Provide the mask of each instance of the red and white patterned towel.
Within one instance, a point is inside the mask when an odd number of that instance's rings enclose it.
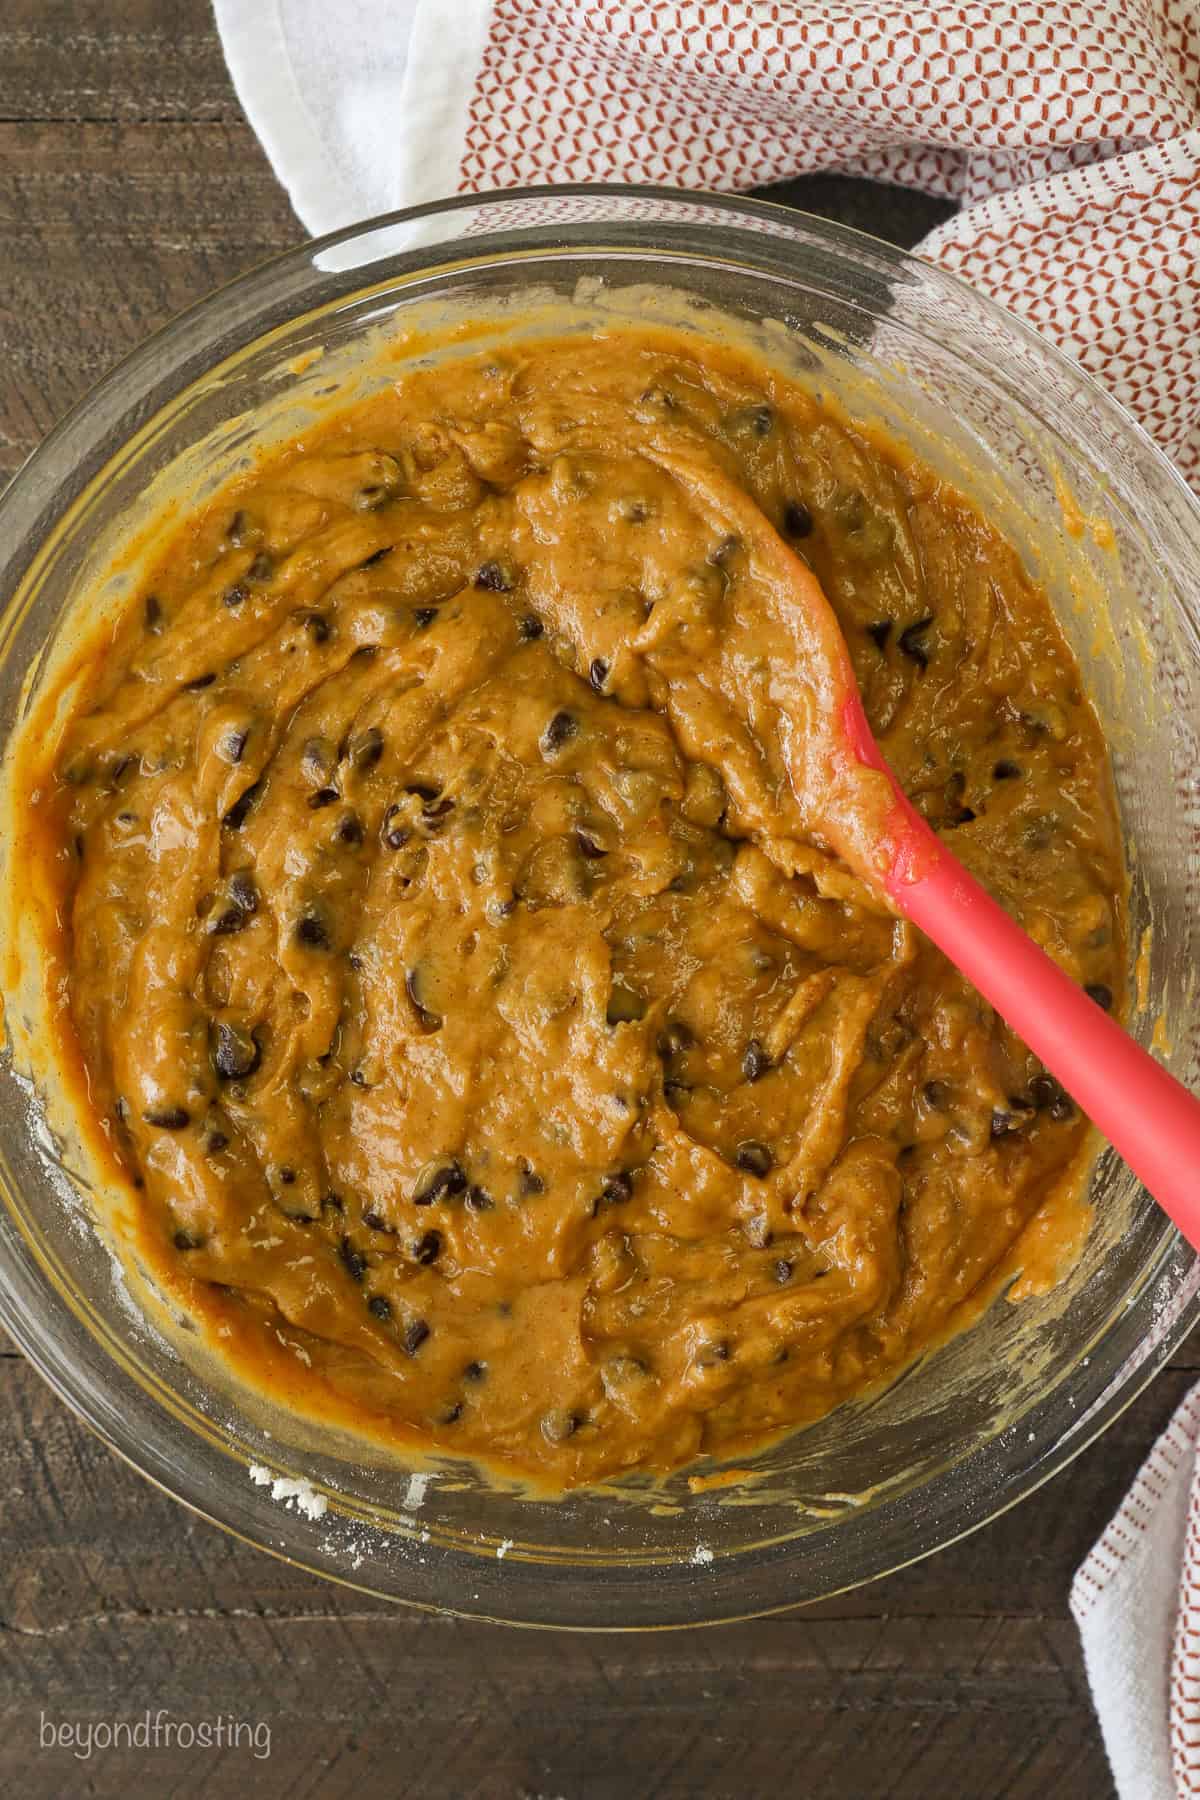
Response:
[[[953,0],[923,5],[856,0],[243,0],[213,0],[231,71],[244,107],[304,223],[315,233],[449,194],[525,184],[614,180],[736,191],[818,169],[863,174],[961,200],[962,209],[923,243],[922,252],[1023,315],[1107,384],[1196,483],[1200,483],[1200,4],[1186,0]],[[1186,1539],[1185,1605],[1174,1685],[1167,1674],[1194,1471],[1200,1400],[1180,1413],[1077,1583],[1073,1599],[1122,1800],[1163,1800],[1193,1792],[1188,1747],[1200,1743],[1200,1497]],[[1176,1761],[1168,1748],[1168,1691]]]
[[[576,0],[214,0],[237,92],[303,222],[316,233],[447,194],[543,182],[623,180],[736,191],[820,168],[869,175],[963,200],[965,209],[926,239],[921,251],[1022,314],[1107,384],[1194,481],[1200,481],[1200,9],[1194,0],[966,0],[908,6],[859,0]]]

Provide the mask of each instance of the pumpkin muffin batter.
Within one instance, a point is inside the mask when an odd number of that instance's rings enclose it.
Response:
[[[940,954],[838,862],[784,772],[780,731],[804,728],[763,572],[738,535],[670,471],[681,454],[736,480],[824,584],[845,633],[872,726],[910,797],[974,872],[1102,1006],[1113,1006],[1121,960],[1121,856],[1105,746],[1045,597],[995,530],[925,467],[742,354],[678,334],[618,330],[423,366],[258,465],[180,526],[118,629],[95,654],[73,714],[31,788],[30,841],[58,885],[63,1020],[86,1070],[87,1098],[133,1188],[137,1252],[234,1364],[285,1403],[382,1437],[480,1457],[558,1487],[744,1448],[818,1416],[907,1361],[993,1273],[1049,1192],[1079,1179],[1083,1123],[1069,1098]]]

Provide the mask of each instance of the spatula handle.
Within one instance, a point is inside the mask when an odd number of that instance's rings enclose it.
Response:
[[[1200,1249],[1200,1101],[1155,1061],[1030,938],[921,822],[936,850],[925,873],[913,880],[892,879],[887,884],[892,901],[950,958],[1045,1065],[1120,1154],[1189,1242]],[[905,835],[916,829],[909,820]]]

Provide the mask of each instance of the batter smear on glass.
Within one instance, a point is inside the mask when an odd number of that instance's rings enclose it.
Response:
[[[912,800],[969,867],[1103,1007],[1120,1001],[1122,861],[1105,745],[1050,607],[1001,536],[928,469],[734,350],[677,335],[618,329],[420,367],[258,465],[181,524],[114,635],[110,630],[32,793],[29,844],[51,865],[60,903],[63,1027],[77,1039],[91,1105],[132,1185],[138,1254],[235,1366],[287,1404],[391,1440],[476,1456],[558,1487],[738,1451],[818,1416],[906,1362],[990,1276],[1049,1193],[1079,1179],[1084,1125],[1069,1098],[943,958],[812,837],[780,756],[780,728],[802,730],[768,578],[735,532],[669,473],[671,456],[700,459],[736,481],[819,576],[845,632],[873,730]]]

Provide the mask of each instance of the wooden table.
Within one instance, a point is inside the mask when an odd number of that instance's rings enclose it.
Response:
[[[806,1800],[1095,1799],[1112,1791],[1067,1606],[1069,1579],[1200,1365],[1198,1337],[1100,1443],[1027,1504],[954,1548],[886,1581],[799,1614],[738,1627],[633,1638],[514,1632],[409,1614],[314,1581],[196,1521],[125,1468],[65,1411],[15,1350],[0,1357],[0,1793],[38,1799],[70,1793],[283,1796],[647,1800],[804,1795]],[[304,235],[236,105],[205,0],[5,0],[0,13],[0,481],[10,475],[76,396],[179,307]],[[242,1749],[95,1750],[87,1757],[43,1746],[48,1726],[143,1717],[148,1707],[191,1721],[228,1715],[271,1728],[269,1757]],[[792,185],[788,198],[908,244],[945,211],[919,197],[831,178]]]

